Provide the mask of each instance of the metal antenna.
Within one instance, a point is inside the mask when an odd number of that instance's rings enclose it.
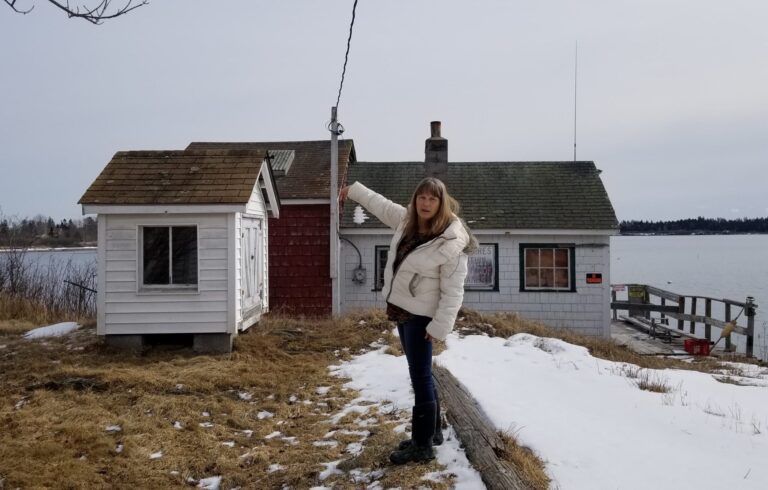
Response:
[[[576,41],[575,48],[574,80],[574,132],[573,157],[575,163],[577,160],[577,91],[578,69],[578,41]]]

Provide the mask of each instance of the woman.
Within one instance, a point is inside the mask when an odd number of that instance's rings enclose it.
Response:
[[[477,243],[457,216],[459,205],[450,197],[442,181],[430,177],[421,181],[416,188],[407,208],[393,202],[357,182],[341,189],[339,197],[342,202],[348,197],[361,204],[382,222],[395,230],[388,254],[382,293],[387,303],[388,318],[396,322],[402,347],[407,359],[415,400],[412,415],[412,439],[401,443],[389,458],[395,464],[424,461],[435,458],[431,445],[444,442],[440,428],[439,403],[432,377],[432,339],[444,340],[452,329],[463,298],[463,285],[467,272],[467,252]]]

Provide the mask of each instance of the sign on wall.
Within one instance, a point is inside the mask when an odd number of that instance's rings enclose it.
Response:
[[[602,284],[602,273],[587,273],[586,276],[586,283],[589,284]]]
[[[498,280],[497,268],[498,254],[497,244],[480,244],[477,251],[468,256],[468,273],[465,282],[465,290],[494,290],[498,289],[497,279]]]

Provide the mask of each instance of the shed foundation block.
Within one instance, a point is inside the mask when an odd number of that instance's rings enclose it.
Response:
[[[232,351],[233,343],[233,335],[229,334],[194,334],[193,339],[193,349],[195,352],[212,353],[228,353]]]
[[[138,351],[142,350],[144,347],[144,337],[141,335],[106,335],[105,338],[107,345],[118,349]]]

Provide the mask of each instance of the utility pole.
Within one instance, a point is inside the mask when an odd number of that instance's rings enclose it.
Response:
[[[330,166],[330,231],[329,235],[330,247],[330,273],[332,292],[332,315],[337,316],[340,312],[339,258],[340,258],[338,233],[339,227],[338,174],[338,142],[339,124],[337,118],[337,107],[333,106],[331,112],[331,122],[330,126],[331,132]]]

